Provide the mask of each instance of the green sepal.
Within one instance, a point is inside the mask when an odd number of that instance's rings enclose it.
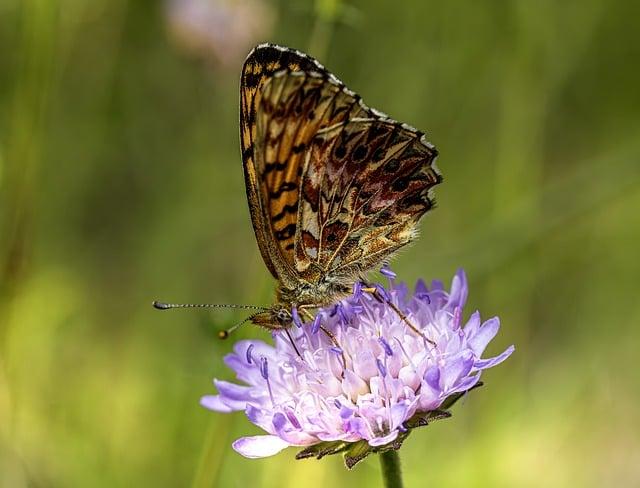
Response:
[[[364,459],[370,454],[374,452],[373,447],[369,445],[366,441],[362,440],[352,444],[352,446],[343,454],[345,466],[349,469],[351,469],[358,463]]]
[[[339,453],[348,449],[353,443],[341,441],[326,441],[307,447],[296,454],[296,459],[304,459],[312,457],[319,459],[325,456]]]

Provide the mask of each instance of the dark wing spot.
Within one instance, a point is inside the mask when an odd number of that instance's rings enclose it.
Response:
[[[287,167],[287,163],[285,162],[280,163],[278,162],[274,162],[272,163],[267,163],[264,168],[263,175],[266,175],[273,171],[278,171],[283,170]]]
[[[253,149],[253,145],[251,145],[245,149],[242,153],[242,157],[245,161],[253,157],[253,153],[254,153]]]
[[[384,171],[387,173],[395,173],[399,168],[400,164],[398,160],[397,159],[393,159],[389,161],[384,165]]]
[[[381,147],[379,147],[374,153],[372,157],[373,161],[375,162],[379,161],[384,158],[385,154],[385,152],[383,148]]]
[[[297,184],[294,182],[283,182],[278,189],[278,190],[270,192],[269,197],[273,199],[279,198],[282,194],[289,191],[294,190],[297,188]]]
[[[335,149],[334,154],[337,159],[341,159],[345,157],[346,155],[346,147],[342,145],[340,145]]]
[[[285,250],[289,251],[293,250],[295,246],[294,247],[294,243],[290,243],[285,246]]]
[[[295,223],[291,223],[286,226],[281,230],[274,232],[276,239],[282,241],[282,240],[286,240],[294,236],[295,234],[296,229],[296,225]]]
[[[282,211],[271,218],[272,223],[275,223],[281,220],[288,214],[294,213],[297,212],[298,208],[297,202],[296,204],[286,205],[283,207]]]
[[[431,207],[431,203],[428,197],[424,196],[419,193],[415,193],[408,195],[400,200],[399,206],[404,209],[408,209],[415,206],[421,207],[427,209]]]
[[[306,147],[305,143],[301,143],[292,147],[292,152],[295,154],[297,154],[303,151]]]
[[[244,85],[249,88],[255,88],[258,84],[260,81],[262,77],[262,73],[258,74],[250,73],[245,73],[244,78]]]
[[[367,154],[367,148],[363,145],[359,145],[355,150],[353,154],[353,158],[355,161],[359,161],[365,158]]]
[[[392,190],[396,192],[400,192],[405,190],[408,188],[410,181],[408,178],[400,178],[396,180],[395,180],[392,185]]]

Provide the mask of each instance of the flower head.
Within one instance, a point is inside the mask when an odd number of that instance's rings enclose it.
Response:
[[[315,319],[300,328],[290,329],[300,357],[285,334],[274,334],[275,347],[258,340],[244,340],[237,343],[233,352],[225,357],[226,364],[235,371],[242,385],[214,379],[218,395],[202,397],[201,405],[219,412],[244,411],[251,421],[269,434],[242,438],[233,443],[234,450],[250,458],[270,456],[289,446],[302,446],[306,448],[298,457],[317,456],[351,450],[353,464],[370,452],[398,447],[412,428],[449,415],[445,410],[466,391],[478,386],[481,371],[503,362],[514,350],[512,345],[496,357],[481,359],[482,354],[499,329],[499,318],[492,318],[482,323],[478,312],[473,313],[466,324],[462,325],[462,310],[468,293],[465,273],[460,271],[454,276],[449,293],[438,280],[428,287],[420,280],[411,294],[405,284],[393,282],[388,290],[379,286],[374,294],[364,292],[357,284],[352,296],[332,306],[319,310]]]
[[[268,3],[261,0],[167,0],[166,9],[167,25],[175,43],[187,53],[199,58],[210,59],[224,67],[235,66],[243,57],[246,52],[257,40],[269,35],[274,21],[274,14]]]

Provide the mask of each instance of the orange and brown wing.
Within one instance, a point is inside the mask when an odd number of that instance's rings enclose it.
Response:
[[[353,117],[369,116],[358,103],[358,97],[344,91],[340,82],[316,61],[300,52],[271,45],[262,45],[253,50],[245,63],[241,83],[241,142],[247,192],[255,234],[265,263],[276,278],[292,286],[300,279],[296,266],[294,254],[302,174],[307,161],[308,147],[318,132]]]
[[[321,71],[325,69],[312,59],[293,50],[269,44],[262,44],[253,49],[245,61],[240,82],[240,125],[241,147],[247,196],[255,235],[265,264],[276,279],[286,279],[292,275],[282,257],[269,222],[268,203],[263,194],[261,183],[263,168],[258,167],[256,159],[257,152],[256,145],[260,146],[257,133],[257,118],[264,87],[273,78],[274,74],[282,70],[299,71]],[[265,163],[258,163],[263,167]]]
[[[274,276],[290,289],[302,281],[313,283],[322,279],[347,284],[387,259],[414,238],[419,218],[434,205],[429,191],[442,180],[434,164],[437,152],[419,131],[366,106],[359,97],[313,59],[299,52],[271,45],[257,47],[249,56],[243,72],[241,92],[241,137],[247,191],[255,233],[265,262]]]
[[[371,269],[380,265],[416,236],[418,220],[434,205],[431,189],[442,180],[434,162],[437,152],[418,130],[377,113],[375,119],[352,119],[317,134],[309,149],[309,163],[305,169],[300,216],[300,233],[296,254],[297,271],[303,276],[322,278],[337,283],[349,284]]]

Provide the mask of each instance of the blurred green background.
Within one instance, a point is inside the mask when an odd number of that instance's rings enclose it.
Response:
[[[0,0],[0,486],[192,486],[197,487],[380,486],[379,465],[374,457],[347,473],[340,458],[293,462],[293,449],[266,460],[246,460],[230,449],[232,439],[259,432],[242,414],[214,414],[198,406],[199,396],[213,392],[211,377],[232,378],[221,359],[233,344],[216,340],[216,332],[243,317],[230,311],[161,313],[151,309],[151,299],[270,304],[273,284],[256,248],[245,199],[238,140],[238,82],[241,64],[252,45],[268,40],[310,51],[372,105],[425,131],[440,151],[439,165],[446,179],[437,191],[439,207],[422,221],[422,237],[396,260],[393,268],[406,280],[441,278],[448,282],[457,267],[465,267],[470,280],[469,308],[502,318],[503,327],[490,352],[516,344],[513,358],[484,376],[486,385],[455,408],[454,417],[411,435],[402,450],[407,486],[638,486],[640,482],[640,320],[640,88],[639,3],[629,0],[449,2],[371,0],[267,3],[263,0],[176,0],[170,3],[117,0]],[[247,326],[235,338],[266,335]]]

